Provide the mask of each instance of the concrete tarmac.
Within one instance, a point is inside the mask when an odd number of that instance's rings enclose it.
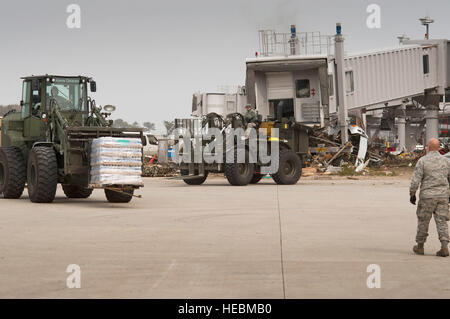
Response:
[[[430,223],[430,236],[425,248],[425,257],[412,254],[416,227],[415,206],[410,204],[408,192],[409,180],[401,177],[369,178],[354,180],[340,178],[327,180],[301,179],[297,185],[279,187],[270,179],[263,179],[259,184],[242,187],[229,186],[225,178],[211,177],[202,186],[188,186],[181,181],[162,178],[145,178],[145,187],[136,193],[144,195],[142,199],[135,199],[129,204],[109,204],[101,191],[97,189],[89,200],[67,200],[59,187],[55,202],[51,204],[34,204],[29,201],[26,191],[20,200],[0,199],[0,298],[450,298],[450,258],[435,257],[435,253],[439,248],[434,221]],[[66,288],[67,268],[70,264],[79,265],[81,270],[81,288]],[[369,264],[379,266],[380,288],[368,288],[367,280],[373,271],[367,272]]]

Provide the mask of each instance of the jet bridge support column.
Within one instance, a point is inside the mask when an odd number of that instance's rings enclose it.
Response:
[[[412,99],[416,101],[421,105],[426,107],[425,118],[426,122],[425,125],[425,136],[424,147],[431,138],[439,138],[439,104],[443,95],[430,93],[425,93],[424,95],[415,97]]]
[[[397,118],[397,131],[399,143],[399,150],[401,151],[405,151],[406,149],[406,119],[405,114],[406,106],[407,105],[403,104],[400,107],[400,114]]]
[[[425,143],[429,143],[427,142],[432,138],[438,138],[439,136],[439,118],[438,114],[439,110],[439,107],[435,105],[428,105],[426,108],[426,113],[425,117],[426,121],[426,139]]]

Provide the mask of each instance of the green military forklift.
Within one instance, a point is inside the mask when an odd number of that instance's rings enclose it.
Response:
[[[115,107],[108,105],[102,107],[96,106],[95,101],[89,97],[88,92],[96,92],[96,83],[92,78],[83,76],[68,76],[44,75],[24,77],[20,112],[9,112],[3,116],[1,131],[0,164],[0,191],[4,198],[16,199],[21,197],[26,185],[31,202],[48,204],[54,200],[58,182],[68,198],[88,198],[94,189],[90,182],[90,147],[93,139],[102,137],[139,138],[145,143],[142,129],[137,128],[121,129],[112,127],[113,121],[108,119]],[[136,185],[109,185],[105,187],[98,187],[104,189],[107,200],[114,203],[126,203],[132,199]]]

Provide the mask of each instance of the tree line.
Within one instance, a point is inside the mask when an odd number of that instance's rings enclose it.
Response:
[[[136,121],[130,123],[120,118],[113,121],[113,127],[122,128],[138,128],[142,127],[148,132],[155,131],[156,129],[155,123],[149,122],[143,122],[142,125]],[[0,116],[4,116],[8,112],[12,110],[20,111],[20,105],[16,104],[11,104],[9,105],[0,105]],[[167,135],[171,134],[174,128],[174,121],[163,121],[163,124],[166,130]]]
[[[150,122],[144,122],[142,125],[136,121],[132,123],[128,123],[128,122],[120,118],[113,121],[113,127],[122,128],[137,128],[142,127],[148,132],[155,131],[156,127],[154,123]],[[174,128],[174,121],[163,121],[163,124],[166,130],[167,135],[171,134]]]
[[[16,104],[11,104],[9,105],[0,105],[0,116],[2,116],[2,117],[8,112],[12,110],[20,111],[20,105]]]

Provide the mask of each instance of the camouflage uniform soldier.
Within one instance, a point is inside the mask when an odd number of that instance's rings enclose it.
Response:
[[[418,224],[416,240],[417,245],[413,247],[413,251],[417,254],[424,255],[424,244],[428,235],[428,227],[432,216],[434,216],[439,237],[442,247],[435,255],[444,257],[449,256],[448,246],[449,238],[447,221],[449,220],[449,207],[448,209],[449,197],[450,162],[438,152],[440,146],[438,139],[431,139],[428,144],[428,154],[420,159],[417,163],[412,177],[410,189],[410,202],[415,205],[416,201],[416,196],[415,194],[420,184],[419,202],[417,209]]]
[[[245,107],[247,111],[246,112],[244,116],[244,118],[248,124],[247,125],[248,128],[252,127],[252,128],[256,126],[256,122],[258,118],[256,112],[249,103]]]

